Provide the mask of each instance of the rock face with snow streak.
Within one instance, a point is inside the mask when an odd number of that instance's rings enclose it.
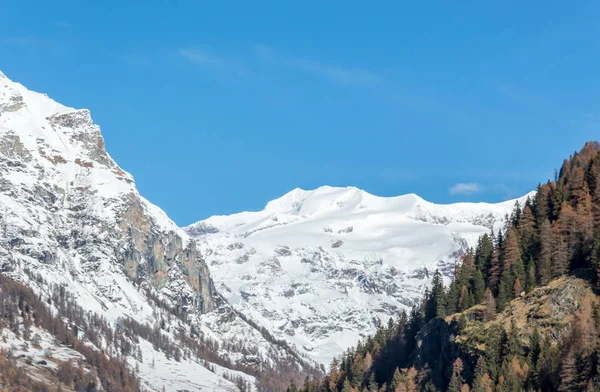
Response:
[[[320,363],[326,363],[375,329],[376,325],[408,309],[420,299],[435,269],[440,269],[449,282],[456,262],[468,247],[474,246],[480,235],[493,229],[497,232],[514,206],[515,200],[497,204],[465,203],[438,205],[428,202],[413,194],[390,198],[377,197],[356,188],[323,187],[312,191],[297,189],[267,204],[263,211],[241,213],[228,216],[215,216],[187,227],[186,231],[195,238],[213,273],[217,289],[236,308]]]

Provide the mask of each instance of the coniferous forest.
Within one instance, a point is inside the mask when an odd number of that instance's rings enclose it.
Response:
[[[445,288],[441,273],[436,271],[420,305],[400,314],[333,363],[324,380],[306,378],[304,385],[291,385],[287,391],[324,392],[378,391],[382,392],[435,391],[465,392],[544,391],[600,391],[600,301],[596,295],[600,283],[600,143],[588,142],[582,149],[563,162],[554,179],[538,186],[534,196],[521,205],[516,205],[503,230],[482,235],[475,249],[469,249],[457,266],[451,284]]]

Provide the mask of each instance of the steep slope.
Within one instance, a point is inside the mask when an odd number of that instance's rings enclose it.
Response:
[[[515,200],[497,204],[469,203],[438,205],[428,202],[413,194],[389,198],[378,197],[355,188],[323,187],[312,191],[296,189],[276,200],[269,202],[262,211],[241,213],[229,216],[216,216],[189,226],[184,230],[197,239],[197,244],[214,274],[217,288],[233,306],[320,363],[326,364],[368,334],[373,333],[378,325],[403,309],[408,309],[420,299],[433,271],[439,268],[447,279],[453,274],[455,263],[468,247],[474,246],[479,236],[493,229],[497,232],[514,206]]]
[[[43,95],[29,90],[0,73],[0,266],[5,274],[25,283],[41,294],[48,293],[57,286],[74,295],[78,305],[109,320],[114,325],[131,318],[141,324],[154,326],[158,323],[169,337],[188,335],[201,342],[223,364],[261,373],[265,369],[282,365],[296,367],[295,353],[271,341],[267,335],[243,321],[216,292],[209,271],[194,242],[159,209],[140,196],[130,175],[119,168],[106,151],[99,127],[92,122],[89,111],[68,108]],[[144,384],[153,390],[172,383],[191,390],[201,390],[198,378],[203,380],[202,389],[222,390],[224,380],[197,363],[188,367],[189,372],[164,372],[163,378],[137,360]],[[171,361],[171,366],[182,369],[182,364],[142,345],[144,355],[156,362]],[[218,370],[217,364],[208,365]]]

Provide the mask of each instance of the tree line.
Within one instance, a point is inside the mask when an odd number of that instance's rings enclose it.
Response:
[[[516,204],[503,229],[480,237],[475,249],[469,249],[456,266],[452,281],[446,289],[440,272],[436,271],[422,301],[408,313],[403,312],[334,362],[323,380],[307,377],[303,385],[290,384],[287,391],[324,392],[350,392],[449,391],[453,392],[532,391],[600,391],[600,310],[597,301],[587,298],[580,305],[570,332],[557,344],[553,344],[536,328],[526,343],[519,336],[518,327],[505,328],[493,322],[512,300],[567,274],[583,276],[594,286],[600,283],[600,143],[590,142],[563,162],[554,179],[539,185],[534,196],[522,205]],[[464,346],[453,341],[440,347],[440,352],[423,360],[421,344],[430,336],[441,333],[445,330],[450,338],[461,333],[481,344],[477,350],[466,350]],[[476,305],[482,310],[479,320],[468,320],[466,311]],[[461,312],[461,317],[447,317]]]

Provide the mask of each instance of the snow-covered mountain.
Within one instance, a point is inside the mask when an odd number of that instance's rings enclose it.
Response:
[[[453,273],[455,263],[468,247],[473,247],[481,234],[499,230],[515,205],[515,199],[498,204],[466,203],[435,205],[413,194],[390,198],[378,197],[356,188],[323,187],[310,191],[296,189],[270,203],[260,212],[244,212],[228,216],[215,216],[189,226],[185,230],[194,237],[213,274],[217,289],[234,307],[317,361],[326,364],[360,339],[373,332],[378,323],[385,322],[403,309],[407,310],[420,299],[435,269],[440,269],[448,281]]]
[[[50,297],[57,287],[74,295],[74,301],[87,312],[102,316],[117,329],[122,330],[124,318],[153,328],[184,353],[181,359],[140,335],[131,337],[138,352],[125,358],[147,389],[159,390],[165,385],[178,390],[237,390],[241,382],[286,382],[297,370],[310,371],[310,360],[325,364],[374,330],[377,324],[418,302],[436,267],[449,279],[459,256],[483,233],[499,229],[516,202],[467,204],[435,205],[413,194],[390,198],[377,197],[355,188],[324,187],[311,191],[297,189],[267,204],[264,210],[210,218],[181,230],[158,208],[139,195],[132,176],[121,169],[106,152],[99,127],[92,122],[89,111],[68,108],[9,79],[0,72],[0,271],[34,289],[42,297]],[[64,350],[46,331],[35,330],[43,337],[39,356]],[[1,329],[2,339],[12,346],[22,338]],[[201,343],[202,358],[185,344],[187,337]],[[117,349],[106,340],[97,350],[116,356]],[[55,360],[79,357],[71,352]],[[86,333],[77,330],[78,337],[85,342]],[[271,371],[272,379],[260,379]]]
[[[242,320],[216,291],[208,268],[194,242],[157,207],[148,202],[138,193],[132,176],[121,169],[106,152],[99,127],[93,123],[88,110],[78,110],[61,105],[45,95],[33,92],[0,73],[0,265],[3,272],[25,283],[44,296],[57,285],[74,294],[77,304],[87,311],[101,315],[115,326],[125,317],[159,328],[169,339],[188,334],[211,342],[210,347],[219,357],[237,368],[257,369],[276,368],[281,363],[297,365],[296,354],[269,339],[268,335]],[[127,359],[132,367],[137,366],[144,386],[159,391],[164,385],[190,390],[237,390],[236,386],[222,377],[225,373],[237,375],[254,384],[254,377],[201,360],[176,361],[142,339],[139,344],[145,361],[132,357]],[[149,363],[161,364],[160,371]]]

